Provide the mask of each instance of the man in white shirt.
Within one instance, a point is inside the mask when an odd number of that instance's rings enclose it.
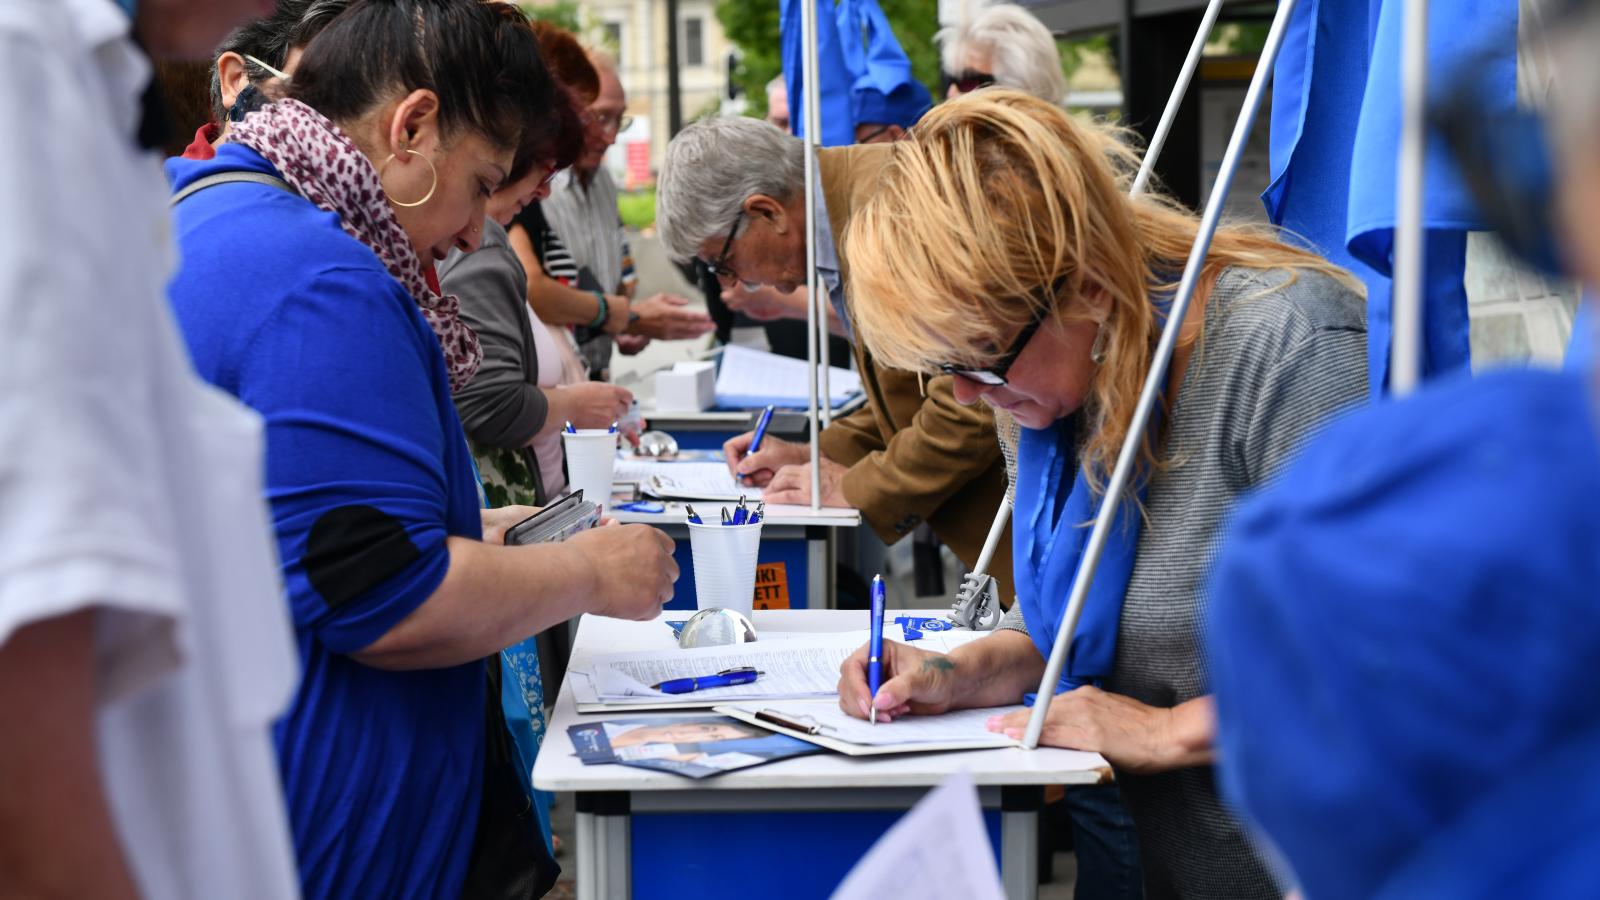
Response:
[[[140,107],[152,70],[132,36],[157,57],[203,57],[240,18],[272,9],[262,0],[119,0],[8,0],[0,6],[0,118],[9,128],[0,148],[0,523],[0,894],[12,896],[207,898],[295,897],[299,892],[269,729],[298,682],[298,661],[280,590],[261,482],[261,424],[252,413],[195,379],[163,297],[172,262],[165,184]]]

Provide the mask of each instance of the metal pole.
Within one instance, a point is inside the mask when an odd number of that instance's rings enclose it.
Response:
[[[1137,196],[1143,192],[1153,170],[1155,162],[1159,157],[1193,76],[1202,57],[1204,46],[1210,35],[1222,5],[1222,0],[1210,0],[1172,92],[1149,144],[1140,167],[1130,191],[1130,196]]]
[[[668,129],[669,138],[681,131],[683,125],[680,78],[680,60],[678,31],[679,23],[678,0],[666,0],[665,9],[667,32],[667,75]]]
[[[804,162],[806,217],[806,268],[808,299],[808,361],[810,368],[809,388],[811,509],[821,509],[821,499],[817,362],[818,358],[818,318],[816,258],[816,224],[813,212],[816,207],[817,132],[820,126],[817,108],[819,100],[817,42],[816,0],[800,0],[803,4],[803,62],[802,71],[804,102]]]
[[[1235,174],[1296,0],[1281,0],[1277,10],[1205,210],[1129,428],[1092,529],[1038,691],[1023,744],[1028,749],[1036,748],[1082,609],[1139,450],[1152,411],[1166,377],[1171,357]]]
[[[1147,148],[1139,170],[1129,192],[1129,197],[1136,197],[1143,193],[1185,95],[1221,8],[1222,0],[1209,0],[1208,6],[1153,137]],[[994,545],[1013,512],[1013,501],[1009,496],[1002,501],[991,528],[990,534],[972,575],[985,575],[993,553]]]
[[[1401,70],[1402,116],[1398,155],[1394,249],[1390,385],[1393,395],[1403,396],[1416,389],[1421,370],[1422,295],[1426,249],[1421,215],[1424,190],[1425,116],[1427,81],[1427,0],[1407,0],[1404,9]]]

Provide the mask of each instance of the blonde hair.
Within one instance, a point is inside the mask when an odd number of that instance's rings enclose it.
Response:
[[[1151,294],[1174,290],[1199,227],[1195,216],[1158,192],[1126,196],[1140,159],[1117,128],[1076,120],[1054,104],[1016,90],[988,88],[936,106],[900,143],[874,195],[852,216],[844,236],[852,309],[862,338],[880,363],[930,373],[946,362],[976,368],[991,365],[1020,329],[1050,307],[1062,323],[1095,321],[1084,290],[1098,290],[1105,329],[1105,357],[1094,376],[1084,403],[1088,437],[1080,461],[1097,490],[1120,450],[1164,322],[1151,303]],[[1354,277],[1318,256],[1286,244],[1266,229],[1232,226],[1217,230],[1205,266],[1211,275],[1229,266],[1323,272],[1358,290]],[[1142,456],[1146,473],[1160,463],[1147,435]],[[1060,277],[1065,283],[1059,295],[1049,296],[1048,287]]]

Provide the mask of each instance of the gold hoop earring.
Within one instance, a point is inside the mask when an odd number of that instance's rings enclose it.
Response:
[[[1095,338],[1090,351],[1090,359],[1096,366],[1104,363],[1107,353],[1106,347],[1108,331],[1103,322],[1098,326]]]
[[[430,187],[427,192],[420,200],[413,202],[401,202],[392,197],[384,187],[384,193],[389,202],[395,206],[403,208],[414,208],[426,204],[433,196],[437,188],[438,177],[436,169],[429,158],[417,151],[407,148],[402,148],[403,152],[422,158],[429,168],[432,179]],[[395,153],[391,153],[379,166],[378,173],[381,185],[384,172],[388,164],[397,158]]]

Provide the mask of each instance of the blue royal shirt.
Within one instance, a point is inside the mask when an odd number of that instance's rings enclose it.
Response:
[[[465,877],[475,833],[482,780],[486,682],[481,662],[434,670],[388,671],[364,665],[350,655],[372,644],[426,600],[442,581],[449,564],[446,536],[481,537],[481,520],[470,454],[452,401],[442,350],[415,303],[370,249],[342,231],[337,217],[272,186],[233,182],[197,192],[175,209],[175,231],[183,262],[169,293],[199,374],[258,411],[266,421],[266,488],[304,673],[298,694],[275,734],[304,892],[308,898],[456,896]],[[235,170],[278,174],[260,154],[226,143],[213,161],[169,160],[168,172],[177,190],[212,173]]]
[[[1600,811],[1588,784],[1600,739],[1600,709],[1592,689],[1600,644],[1600,406],[1593,373],[1506,369],[1478,376],[1440,379],[1401,401],[1380,403],[1332,424],[1268,487],[1241,504],[1219,543],[1208,593],[1212,603],[1206,634],[1208,672],[1216,700],[1220,791],[1229,804],[1270,838],[1308,897],[1596,897],[1600,873],[1592,863]]]

